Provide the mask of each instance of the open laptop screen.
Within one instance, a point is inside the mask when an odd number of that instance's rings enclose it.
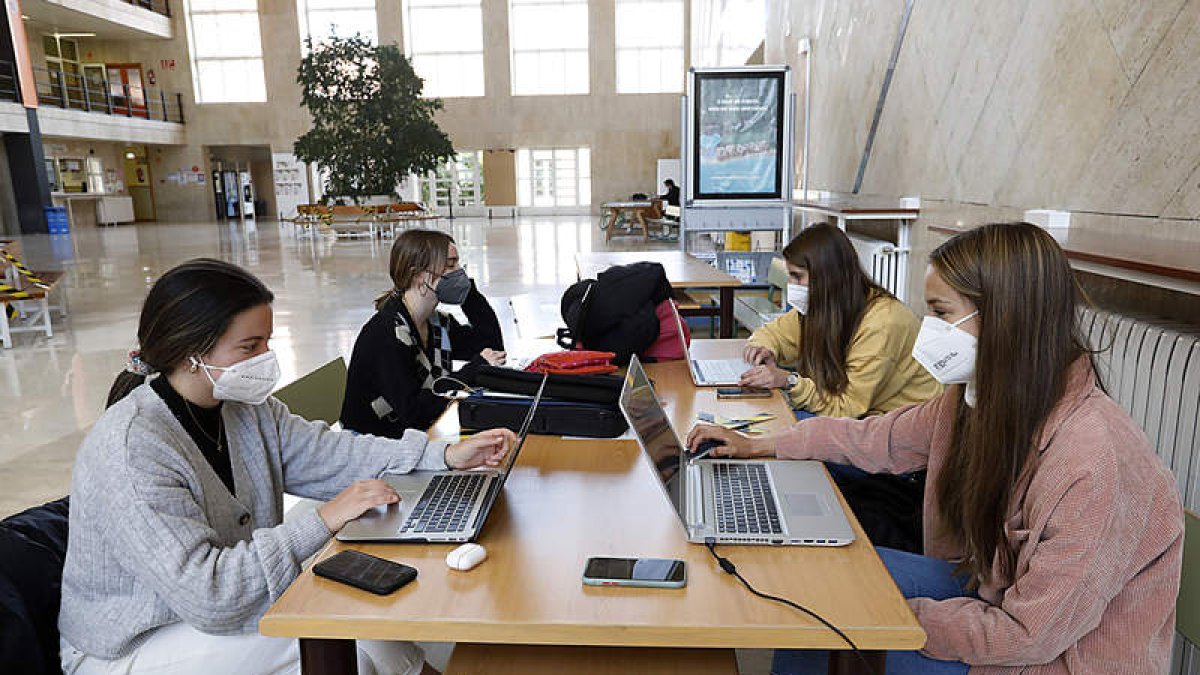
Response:
[[[684,481],[681,472],[683,458],[683,449],[649,380],[636,354],[628,366],[626,377],[619,401],[620,406],[661,483],[668,498],[683,522]]]

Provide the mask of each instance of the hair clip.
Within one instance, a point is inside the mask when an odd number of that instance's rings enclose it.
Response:
[[[139,350],[131,350],[128,355],[128,360],[125,366],[125,371],[144,377],[148,377],[154,373],[154,369],[142,359],[141,354]]]

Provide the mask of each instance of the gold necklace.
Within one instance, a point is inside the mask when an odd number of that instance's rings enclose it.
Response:
[[[192,410],[192,404],[185,399],[184,401],[187,412],[201,434],[210,441],[214,443],[218,452],[223,452],[222,442],[223,438],[223,417],[218,411],[218,426],[216,438],[208,434],[197,418]]]

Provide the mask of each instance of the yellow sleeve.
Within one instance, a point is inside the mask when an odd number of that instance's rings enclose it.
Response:
[[[748,340],[749,345],[760,346],[771,350],[775,357],[778,364],[794,364],[799,357],[800,323],[800,314],[794,309],[765,324],[754,332]]]
[[[823,396],[812,379],[801,377],[796,387],[788,392],[793,408],[801,408],[822,416],[859,418],[869,411],[878,389],[891,375],[896,366],[899,351],[904,343],[901,335],[893,335],[893,323],[890,319],[888,310],[881,301],[868,308],[851,342],[846,363],[848,385],[841,394]]]

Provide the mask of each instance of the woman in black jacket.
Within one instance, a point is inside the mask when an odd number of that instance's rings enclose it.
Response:
[[[476,369],[484,364],[499,365],[504,362],[503,341],[496,314],[460,265],[456,246],[450,235],[434,230],[408,230],[397,236],[390,255],[390,274],[394,287],[376,300],[376,314],[365,324],[357,338],[350,363],[341,419],[344,428],[362,433],[399,438],[407,428],[427,429],[446,408],[448,400],[433,393],[434,382],[445,375],[470,382]],[[435,311],[438,303],[460,304],[469,323],[461,326],[451,315]],[[452,372],[451,359],[470,361],[461,371]],[[440,382],[438,392],[451,388]]]

